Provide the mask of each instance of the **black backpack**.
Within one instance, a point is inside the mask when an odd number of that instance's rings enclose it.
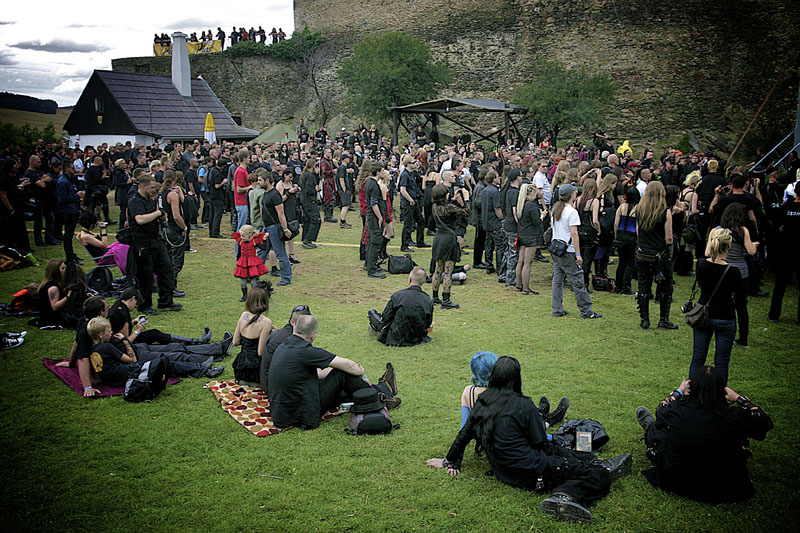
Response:
[[[114,290],[113,286],[114,280],[112,273],[108,267],[98,266],[91,271],[88,276],[88,284],[89,288],[95,291],[100,295],[106,297],[111,296]]]
[[[365,413],[351,413],[348,429],[344,430],[349,434],[354,435],[370,435],[391,433],[394,428],[387,408],[384,407],[379,410]]]
[[[163,356],[156,359],[147,361],[141,365],[140,369],[125,382],[124,400],[135,403],[152,400],[159,395],[166,385],[166,375],[167,363]]]
[[[388,258],[388,272],[391,274],[409,274],[416,264],[412,259],[410,254],[406,254],[403,256],[394,256],[390,255]]]

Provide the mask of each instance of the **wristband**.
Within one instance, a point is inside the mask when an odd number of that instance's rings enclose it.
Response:
[[[575,257],[581,257],[581,254],[579,253],[574,254],[577,256]]]
[[[741,406],[747,406],[747,405],[752,403],[749,398],[743,395],[739,395],[735,403]]]
[[[84,392],[93,387],[91,386],[86,386],[88,387],[84,387],[83,390]]]
[[[282,231],[286,232],[290,232],[291,231],[287,228],[283,228],[285,229]]]
[[[140,331],[136,330],[132,333],[138,336],[139,332]]]
[[[682,397],[683,395],[682,391],[679,390],[681,389],[675,389],[675,392],[674,390],[673,394],[676,393],[680,396]]]

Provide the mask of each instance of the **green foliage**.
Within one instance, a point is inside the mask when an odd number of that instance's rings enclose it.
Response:
[[[450,71],[446,64],[432,61],[429,46],[409,34],[402,32],[391,32],[375,37],[368,37],[355,45],[353,56],[342,60],[339,67],[339,78],[347,89],[348,102],[354,114],[379,119],[385,119],[391,116],[386,108],[393,105],[404,105],[433,98],[437,95],[439,89],[448,85],[452,81]]]
[[[320,33],[312,31],[305,26],[300,30],[295,30],[290,38],[271,45],[265,45],[253,40],[242,41],[222,52],[234,58],[243,57],[267,57],[287,61],[299,61],[305,56],[312,53],[326,40]]]
[[[26,123],[20,126],[16,126],[12,123],[4,122],[0,124],[0,146],[18,145],[24,149],[28,149],[36,143],[37,139],[42,138],[46,143],[50,142],[54,142],[58,139],[55,133],[55,129],[52,122],[48,123],[44,128],[40,129]]]
[[[613,101],[616,88],[612,79],[605,73],[588,74],[584,68],[570,69],[561,63],[539,60],[532,70],[534,78],[530,81],[516,85],[513,102],[517,105],[527,108],[526,121],[539,131],[549,133],[555,143],[560,131],[577,127],[591,128],[602,122]]]

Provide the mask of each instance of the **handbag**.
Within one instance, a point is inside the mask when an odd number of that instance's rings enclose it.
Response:
[[[685,320],[686,324],[695,329],[703,329],[708,325],[709,313],[708,306],[719,288],[731,265],[728,265],[716,285],[709,298],[708,303],[704,304],[697,303],[693,306],[690,305],[694,298],[696,292],[697,278],[693,284],[692,293],[690,300],[682,309],[689,308]]]
[[[287,228],[289,232],[288,236],[285,231],[281,233],[280,240],[283,241],[288,241],[296,237],[300,232],[300,225],[298,220],[287,221]]]
[[[560,239],[552,239],[548,249],[550,253],[558,257],[564,256],[566,252],[568,247],[568,243]]]

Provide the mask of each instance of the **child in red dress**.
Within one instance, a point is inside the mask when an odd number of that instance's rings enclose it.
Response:
[[[239,302],[245,302],[247,295],[247,283],[250,282],[251,287],[256,287],[260,276],[267,273],[268,269],[262,260],[256,255],[256,245],[264,241],[266,233],[256,233],[256,230],[250,225],[245,225],[240,228],[239,232],[232,233],[231,236],[236,240],[240,247],[240,256],[236,264],[234,272],[234,276],[240,278],[240,283],[243,296]]]

